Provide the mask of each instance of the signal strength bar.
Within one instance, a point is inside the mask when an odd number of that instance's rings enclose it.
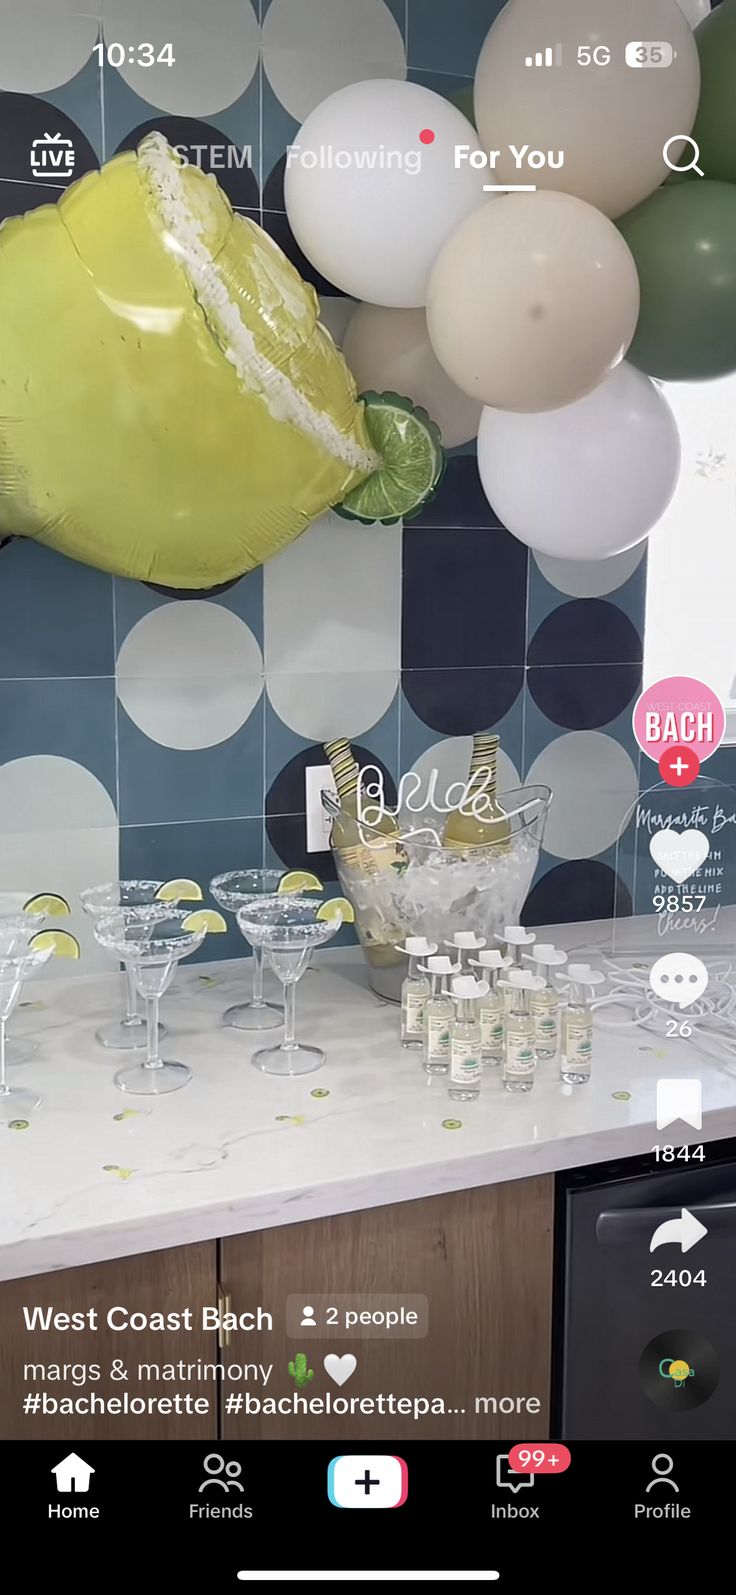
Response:
[[[526,67],[558,67],[562,65],[562,46],[559,42],[553,47],[546,47],[544,51],[537,52],[532,56],[526,56],[525,61]]]

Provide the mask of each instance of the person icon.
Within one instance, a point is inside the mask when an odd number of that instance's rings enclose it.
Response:
[[[660,1453],[653,1457],[651,1466],[655,1476],[646,1487],[646,1493],[656,1486],[664,1484],[672,1488],[678,1494],[680,1489],[670,1475],[674,1466],[673,1459],[668,1454]]]
[[[227,1492],[233,1487],[243,1493],[243,1486],[238,1480],[242,1470],[241,1464],[235,1461],[231,1461],[226,1464],[224,1459],[220,1454],[213,1453],[206,1456],[203,1463],[203,1470],[208,1476],[200,1485],[197,1493],[201,1493],[211,1485],[215,1485],[222,1488]],[[224,1472],[228,1480],[218,1476]]]
[[[314,1329],[317,1327],[315,1317],[315,1310],[313,1306],[306,1304],[303,1308],[303,1315],[300,1326],[302,1328],[309,1328]]]

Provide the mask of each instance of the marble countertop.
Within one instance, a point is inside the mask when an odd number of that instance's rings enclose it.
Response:
[[[223,1008],[244,996],[249,964],[182,966],[161,1010],[168,1032],[162,1054],[191,1065],[195,1077],[185,1089],[157,1101],[121,1095],[111,1081],[124,1056],[103,1051],[94,1040],[94,1028],[118,1011],[123,983],[115,974],[39,982],[12,1022],[12,1034],[38,1040],[36,1055],[10,1071],[11,1082],[28,1083],[44,1095],[44,1106],[24,1130],[0,1126],[0,1279],[11,1279],[172,1246],[639,1154],[656,1142],[655,1105],[657,1077],[699,1074],[703,1083],[703,1134],[677,1132],[678,1140],[712,1140],[736,1134],[736,1074],[683,1039],[662,1040],[646,1032],[596,1033],[592,1080],[581,1088],[560,1084],[557,1063],[540,1064],[532,1093],[516,1096],[503,1092],[496,1070],[486,1074],[477,1103],[451,1102],[445,1078],[428,1078],[417,1055],[399,1047],[397,1010],[370,993],[360,952],[350,949],[325,953],[298,986],[298,1035],[325,1047],[328,1061],[322,1071],[290,1082],[268,1077],[249,1066],[257,1041],[219,1024]],[[575,927],[566,928],[566,945],[575,946]]]

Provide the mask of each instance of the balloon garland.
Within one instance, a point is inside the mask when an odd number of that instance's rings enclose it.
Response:
[[[602,559],[640,542],[656,526],[677,484],[680,440],[658,381],[705,380],[736,371],[736,0],[707,14],[709,0],[547,0],[544,25],[561,46],[561,65],[539,74],[524,65],[538,45],[539,0],[507,0],[481,47],[472,100],[456,104],[413,82],[360,81],[332,95],[309,116],[286,155],[285,204],[294,236],[312,266],[359,302],[340,353],[320,321],[318,300],[266,233],[232,209],[214,181],[178,160],[159,134],[71,186],[57,203],[6,223],[0,231],[0,539],[24,534],[101,568],[183,589],[214,588],[269,558],[330,506],[364,522],[408,519],[437,491],[444,450],[478,439],[480,481],[497,514],[520,541],[559,558]],[[666,72],[632,71],[625,46],[637,37],[670,41],[674,54]],[[674,156],[692,133],[704,175],[669,176],[665,148]],[[496,186],[532,190],[487,194]]]

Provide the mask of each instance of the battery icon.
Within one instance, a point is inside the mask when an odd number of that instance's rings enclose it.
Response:
[[[670,43],[663,41],[631,41],[626,45],[625,60],[628,66],[634,68],[646,68],[669,67],[674,61],[676,53]]]

